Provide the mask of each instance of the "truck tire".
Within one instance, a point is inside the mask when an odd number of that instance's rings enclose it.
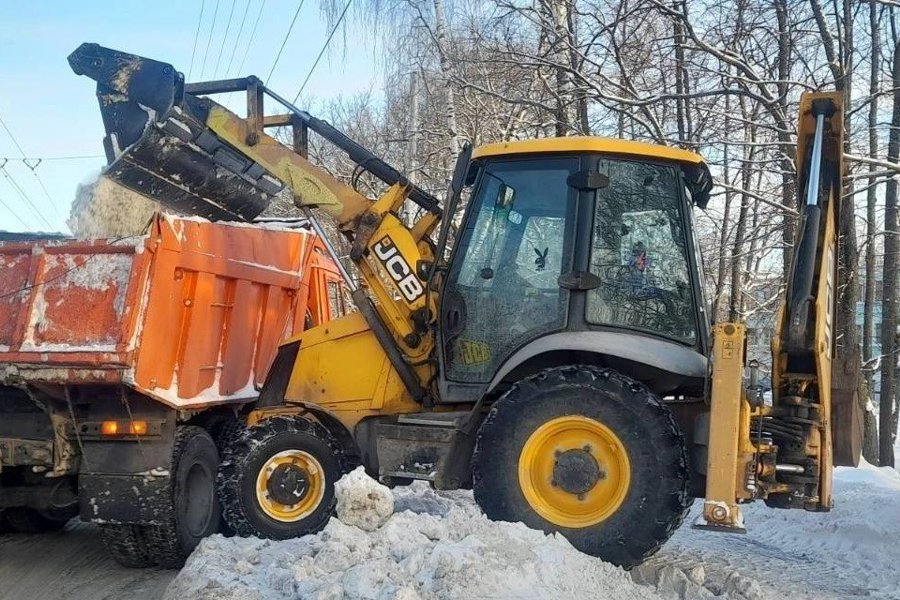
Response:
[[[51,518],[42,514],[34,509],[26,507],[9,508],[5,512],[5,518],[10,528],[15,532],[29,534],[41,533],[61,530],[66,525],[70,518],[59,519]]]
[[[122,524],[105,524],[100,526],[101,538],[105,547],[114,560],[123,566],[131,568],[143,568],[153,566],[155,563],[146,544],[143,527],[138,525]]]
[[[217,497],[215,483],[219,462],[219,458],[215,443],[211,437],[203,428],[195,426],[178,426],[170,470],[167,513],[164,523],[142,527],[149,555],[158,566],[165,568],[180,568],[190,554],[202,539],[219,531],[221,512]]]
[[[219,470],[218,485],[225,520],[237,535],[276,539],[286,539],[316,532],[323,528],[333,513],[335,505],[334,484],[344,471],[344,456],[339,445],[320,424],[301,418],[275,416],[246,429],[227,451]]]
[[[493,405],[479,431],[473,456],[474,497],[489,519],[524,523],[530,527],[548,532],[561,532],[577,549],[628,569],[657,551],[683,521],[692,501],[688,493],[688,461],[684,439],[668,408],[644,385],[616,371],[589,366],[550,368],[517,383]]]

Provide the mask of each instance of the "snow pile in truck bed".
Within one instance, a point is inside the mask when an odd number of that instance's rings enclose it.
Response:
[[[166,599],[196,598],[214,600],[305,598],[393,598],[407,600],[422,598],[557,598],[561,597],[627,600],[658,599],[651,588],[634,584],[627,572],[577,551],[561,536],[548,536],[519,524],[491,522],[483,516],[468,493],[437,494],[422,483],[393,490],[395,512],[385,524],[371,533],[333,518],[321,533],[281,542],[215,536],[204,541],[166,592]],[[342,487],[342,493],[366,498],[376,482],[351,474],[352,480]]]
[[[140,234],[144,232],[154,212],[160,208],[158,204],[102,176],[98,176],[96,180],[78,186],[67,223],[75,237],[85,239],[109,238]]]

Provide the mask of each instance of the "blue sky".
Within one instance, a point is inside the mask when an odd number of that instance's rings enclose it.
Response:
[[[36,207],[39,217],[0,169],[0,230],[69,231],[64,224],[78,183],[91,179],[105,163],[102,147],[103,129],[91,79],[76,76],[69,68],[65,57],[81,43],[86,41],[168,62],[187,75],[202,4],[204,13],[190,80],[199,80],[217,0],[157,0],[153,2],[130,0],[54,1],[0,0],[0,115],[28,157],[95,156],[79,160],[45,160],[33,171],[20,160],[9,160],[5,170]],[[266,79],[300,0],[219,0],[203,80],[253,74]],[[305,88],[302,100],[313,101],[364,91],[377,86],[378,78],[371,41],[360,41],[359,28],[352,23],[346,28],[346,46],[340,30]],[[326,40],[329,28],[316,0],[305,1],[269,85],[283,96],[293,98]],[[6,132],[0,127],[0,164],[3,158],[20,159],[22,155]],[[248,44],[253,24],[262,5],[263,11],[242,72],[236,71]],[[230,72],[225,73],[248,1],[249,8]],[[235,8],[220,60],[219,55],[233,2]]]

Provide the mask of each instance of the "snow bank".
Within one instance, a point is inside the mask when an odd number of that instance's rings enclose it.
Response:
[[[545,535],[519,524],[491,522],[483,516],[468,493],[437,494],[422,482],[406,488],[396,488],[391,495],[395,511],[382,526],[369,532],[334,517],[321,533],[292,540],[274,541],[213,536],[202,543],[167,590],[167,599],[193,598],[215,600],[270,600],[286,598],[367,598],[412,600],[422,598],[591,598],[597,600],[647,600],[660,598],[648,587],[635,584],[627,572],[577,551],[562,537]],[[367,525],[379,520],[389,502],[381,494],[388,491],[358,471],[346,476],[338,488],[338,500],[345,508],[338,514]]]
[[[892,468],[877,468],[864,462],[858,469],[836,468],[833,511],[825,513],[770,509],[760,502],[744,507],[747,535],[709,533],[682,526],[658,555],[639,568],[651,574],[646,578],[667,577],[666,569],[684,570],[701,563],[704,569],[703,586],[712,591],[738,590],[747,598],[840,599],[859,597],[897,600],[900,595],[900,512],[900,475]],[[698,501],[687,519],[688,523],[700,513],[701,505]],[[674,579],[684,579],[675,572]]]
[[[371,532],[384,525],[394,512],[394,499],[390,489],[366,475],[364,468],[360,466],[336,483],[336,510],[337,518],[344,523]]]
[[[760,502],[745,507],[747,535],[723,534],[682,527],[659,554],[629,573],[573,549],[564,538],[527,529],[523,524],[488,522],[467,492],[436,492],[423,483],[390,491],[394,513],[370,533],[334,517],[320,534],[283,542],[215,536],[204,541],[166,592],[166,599],[274,600],[284,598],[529,598],[654,599],[815,600],[858,598],[897,600],[900,592],[900,477],[895,470],[863,464],[859,469],[837,468],[835,478],[835,508],[830,514],[770,509]],[[347,476],[339,485],[340,516],[367,525],[381,520],[387,509],[386,489],[357,472]],[[696,503],[688,522],[699,513],[702,504]]]

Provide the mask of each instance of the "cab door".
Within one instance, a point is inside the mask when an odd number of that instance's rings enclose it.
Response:
[[[580,169],[580,158],[575,156],[544,157],[488,161],[482,165],[451,259],[451,264],[441,297],[441,337],[443,370],[448,398],[461,399],[467,387],[473,397],[488,383],[504,360],[525,343],[539,336],[566,327],[569,292],[558,284],[559,275],[571,270],[574,242],[574,218],[578,193],[568,183],[569,177]]]

